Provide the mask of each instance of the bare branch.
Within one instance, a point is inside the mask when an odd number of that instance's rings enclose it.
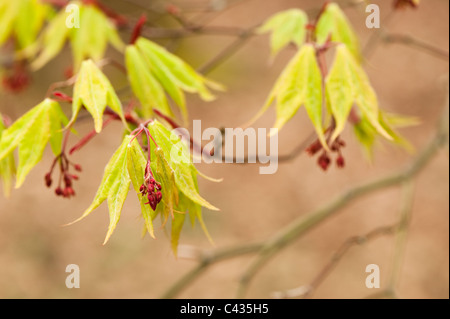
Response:
[[[386,177],[352,189],[338,197],[333,201],[316,211],[304,217],[299,218],[277,234],[263,246],[257,257],[244,273],[241,278],[237,296],[240,298],[244,297],[249,285],[254,277],[265,264],[275,255],[288,245],[331,216],[332,216],[352,201],[363,196],[394,186],[410,181],[414,177],[425,167],[441,148],[448,144],[448,94],[447,96],[445,113],[435,137],[409,167],[399,172]]]
[[[360,186],[355,187],[337,197],[337,198],[323,207],[309,214],[294,221],[287,227],[278,232],[273,238],[265,242],[250,245],[238,246],[215,252],[211,252],[200,254],[199,259],[200,264],[195,267],[172,286],[167,292],[163,294],[163,298],[173,298],[177,296],[191,283],[206,271],[210,266],[224,260],[258,252],[258,256],[245,272],[240,281],[238,297],[243,297],[249,285],[254,277],[263,266],[275,255],[288,245],[302,236],[328,218],[334,215],[351,202],[356,199],[383,189],[395,186],[410,181],[427,166],[441,148],[448,144],[448,96],[447,98],[445,112],[441,123],[435,136],[413,162],[401,171],[388,176]]]
[[[325,281],[327,277],[335,268],[345,255],[349,252],[352,247],[364,245],[380,237],[397,234],[399,238],[394,261],[394,269],[386,292],[393,292],[396,281],[400,273],[401,257],[405,242],[405,238],[404,234],[410,220],[412,209],[411,205],[413,201],[413,189],[410,182],[406,182],[403,188],[403,197],[400,220],[397,224],[390,226],[379,227],[362,236],[355,236],[346,240],[336,252],[330,260],[310,284],[301,286],[296,288],[281,292],[277,292],[273,293],[273,297],[277,299],[296,298],[311,298],[314,293],[321,284]]]

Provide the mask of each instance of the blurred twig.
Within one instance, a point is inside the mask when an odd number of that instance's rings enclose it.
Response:
[[[274,293],[273,297],[277,299],[296,298],[310,298],[327,277],[352,247],[365,244],[382,236],[397,234],[398,238],[397,248],[394,259],[394,264],[391,278],[384,292],[390,296],[394,294],[396,283],[400,274],[401,257],[403,256],[405,241],[405,233],[411,217],[413,197],[413,192],[412,183],[408,181],[403,185],[403,197],[400,220],[397,224],[389,226],[379,227],[362,236],[354,236],[345,241],[326,265],[309,285],[304,285],[296,288],[281,292]]]
[[[444,60],[448,62],[449,58],[449,52],[433,46],[413,37],[408,35],[394,34],[381,34],[381,38],[385,43],[390,44],[396,43],[404,45],[418,49],[436,57],[440,59]]]
[[[241,278],[237,296],[240,298],[245,296],[248,287],[252,280],[262,267],[275,255],[288,245],[331,216],[340,210],[352,201],[365,195],[409,181],[414,177],[425,167],[441,148],[448,143],[448,103],[446,109],[447,118],[443,119],[441,124],[435,137],[427,146],[424,150],[409,167],[397,173],[375,181],[352,189],[341,195],[336,199],[323,207],[305,217],[302,217],[292,223],[267,242],[259,252],[257,257],[250,265]]]
[[[301,286],[298,288],[290,289],[286,291],[273,293],[273,297],[277,299],[296,298],[310,298],[320,285],[324,282],[327,277],[352,247],[364,245],[373,240],[382,236],[393,235],[400,225],[396,225],[381,227],[375,229],[365,235],[352,237],[346,240],[336,252],[331,259],[310,284],[305,286]]]
[[[175,297],[191,283],[202,274],[206,271],[208,267],[223,260],[257,252],[257,256],[244,273],[240,280],[237,297],[241,298],[245,296],[247,290],[252,280],[263,266],[273,257],[290,244],[301,237],[313,228],[334,215],[347,205],[354,200],[377,191],[405,183],[410,181],[427,166],[441,148],[448,144],[448,97],[446,101],[445,113],[438,128],[435,136],[413,162],[404,169],[391,175],[360,186],[355,187],[342,194],[329,203],[315,211],[290,223],[287,227],[281,230],[273,237],[265,242],[249,245],[233,247],[222,251],[210,252],[204,254],[200,254],[198,259],[200,264],[183,277],[170,288],[163,296],[163,298],[171,298]]]

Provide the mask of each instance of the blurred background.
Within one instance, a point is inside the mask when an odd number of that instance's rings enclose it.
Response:
[[[10,199],[0,198],[0,298],[156,298],[193,267],[196,261],[173,257],[170,242],[163,230],[157,230],[157,239],[141,238],[142,222],[136,197],[130,192],[118,227],[109,244],[102,246],[109,220],[106,203],[83,221],[68,227],[60,226],[76,219],[90,205],[102,177],[104,167],[121,141],[120,123],[110,126],[72,159],[85,168],[76,186],[77,197],[70,200],[57,199],[44,185],[44,175],[51,165],[52,155],[48,149],[41,163],[34,169],[21,189],[14,191]],[[222,211],[218,212],[204,211],[204,218],[216,245],[211,245],[199,227],[193,229],[186,224],[180,244],[210,250],[267,239],[299,216],[306,215],[352,186],[401,169],[415,156],[383,142],[376,147],[373,163],[367,161],[350,128],[344,132],[347,167],[341,171],[334,167],[325,173],[320,170],[315,159],[303,154],[289,163],[281,164],[276,175],[259,175],[259,165],[200,164],[200,171],[214,177],[224,177],[224,182],[217,184],[200,179],[200,193]],[[399,219],[401,189],[394,187],[353,202],[277,255],[257,276],[248,293],[248,297],[267,298],[274,292],[309,284],[330,259],[343,242],[351,236],[362,235],[378,227],[393,224]],[[442,151],[415,180],[413,215],[398,288],[399,298],[449,298],[449,152]],[[449,62],[404,45],[380,43],[371,53],[365,66],[384,110],[421,118],[421,125],[400,131],[420,151],[433,136],[445,102]],[[276,79],[295,51],[287,48],[274,60],[270,59],[269,36],[257,36],[249,40],[240,51],[208,75],[226,85],[228,91],[211,104],[190,96],[188,105],[191,119],[202,119],[202,127],[237,127],[254,116],[263,104]],[[313,296],[317,298],[362,298],[374,293],[365,286],[367,264],[378,264],[381,270],[381,288],[385,287],[392,269],[395,241],[393,236],[386,236],[350,250]],[[253,0],[237,1],[219,15],[215,10],[227,5],[227,1],[186,1],[173,2],[198,23],[245,28],[253,27],[278,11],[293,8],[316,11],[324,1],[292,0]],[[382,27],[392,33],[410,35],[447,52],[449,44],[449,2],[445,0],[423,0],[418,10],[402,10],[385,20],[392,10],[392,1],[380,0]],[[50,84],[64,79],[64,71],[71,63],[70,49],[33,75],[31,87],[17,95],[1,92],[0,112],[15,119],[42,100]],[[241,272],[253,260],[249,256],[223,262],[214,266],[179,296],[186,298],[234,298]],[[174,41],[160,41],[196,67],[200,67],[236,39],[229,36],[196,36]],[[305,112],[303,108],[279,134],[279,154],[287,154],[313,131]],[[140,6],[150,6],[157,11],[168,2],[113,0],[106,3],[122,14],[137,18],[143,11]],[[375,31],[365,28],[365,4],[345,10],[364,46]],[[81,271],[81,288],[69,290],[65,285],[67,264],[78,264]],[[105,71],[118,90],[126,85],[126,79],[114,68],[106,66]],[[171,19],[150,11],[150,22],[160,26],[180,27]],[[272,108],[254,126],[269,128],[274,123],[275,113]],[[76,126],[81,136],[94,128],[89,119]],[[120,62],[122,57],[112,50],[107,54]],[[206,15],[202,12],[206,7],[213,11]],[[128,41],[129,33],[124,32],[124,41]],[[70,146],[78,140],[72,135]],[[68,115],[71,107],[66,104]]]

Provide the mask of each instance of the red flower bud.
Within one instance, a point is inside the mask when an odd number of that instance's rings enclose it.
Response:
[[[47,187],[51,187],[52,183],[52,180],[50,172],[49,174],[48,172],[45,176],[45,183]]]
[[[331,158],[330,160],[329,156],[325,153],[319,157],[318,161],[318,165],[325,171],[327,171],[331,163]]]
[[[74,167],[76,171],[81,172],[82,172],[82,166],[78,164],[75,164]]]
[[[320,141],[316,141],[306,149],[306,152],[311,156],[313,156],[323,148],[322,143],[321,145]]]
[[[62,196],[63,194],[63,192],[61,188],[59,187],[55,189],[55,194],[58,196]]]
[[[344,168],[345,166],[345,160],[341,154],[337,159],[336,163],[339,168]]]
[[[72,182],[69,176],[68,175],[64,175],[64,182],[66,186],[66,187],[70,187],[72,186]]]

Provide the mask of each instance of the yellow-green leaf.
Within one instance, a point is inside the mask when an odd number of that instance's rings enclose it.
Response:
[[[393,139],[390,135],[380,123],[379,118],[379,111],[378,100],[375,92],[371,86],[369,79],[362,68],[358,63],[345,45],[339,45],[336,50],[336,55],[335,60],[326,81],[326,89],[332,114],[336,122],[336,126],[332,138],[333,141],[341,134],[344,128],[353,104],[355,104],[375,129],[388,140]]]
[[[170,116],[173,115],[168,103],[163,89],[160,83],[158,82],[149,69],[142,55],[135,46],[127,46],[125,54],[125,59],[128,72],[128,77],[133,91],[139,100],[142,106],[142,112],[145,118],[150,118],[153,113],[153,109],[156,108],[165,114]]]
[[[36,39],[38,34],[41,29],[46,18],[52,11],[50,6],[38,0],[13,0],[15,1],[2,0],[0,3],[0,47],[9,38],[13,36],[15,39],[19,49],[24,49],[31,45]]]
[[[324,135],[324,131],[322,121],[323,94],[322,89],[322,75],[316,59],[315,49],[311,44],[305,44],[299,51],[286,68],[276,83],[264,107],[258,114],[259,117],[275,100],[276,102],[277,118],[274,127],[280,129],[295,115],[300,107],[304,105],[322,144],[327,147]]]
[[[164,92],[165,89],[180,109],[185,120],[187,119],[187,112],[183,90],[184,92],[199,94],[202,99],[209,102],[215,98],[209,89],[219,90],[223,90],[222,86],[208,79],[197,73],[194,69],[181,59],[157,44],[145,38],[139,38],[134,45],[128,47],[126,57],[128,71],[131,84],[136,95],[140,100],[144,108],[144,115],[148,116],[152,114],[150,109],[157,108],[167,115],[171,116],[172,114]]]
[[[173,170],[170,166],[164,155],[164,153],[161,148],[156,148],[153,153],[155,156],[152,162],[152,168],[154,175],[156,179],[162,186],[162,198],[163,198],[161,203],[163,207],[162,210],[165,220],[170,216],[174,217],[174,209],[178,204],[179,199],[178,194],[178,189],[176,185],[175,178],[175,174]]]
[[[41,159],[45,148],[51,137],[54,136],[55,140],[58,140],[58,135],[61,134],[63,120],[60,116],[61,111],[59,103],[50,99],[46,99],[41,103],[28,112],[20,118],[12,125],[2,133],[0,144],[0,161],[12,153],[14,149],[18,147],[19,151],[19,161],[17,171],[16,189],[24,183],[26,177],[31,170]]]
[[[51,11],[51,9],[49,6],[42,3],[38,0],[17,0],[9,2],[20,2],[19,14],[18,15],[14,26],[16,35],[18,42],[20,48],[25,48],[30,45],[36,40],[38,33],[41,29],[44,23],[45,19]]]
[[[176,213],[172,222],[171,237],[171,244],[172,250],[175,256],[177,257],[179,239],[184,223],[186,215],[181,213]]]
[[[141,195],[140,191],[140,187],[144,184],[144,178],[146,163],[146,159],[140,146],[135,138],[132,143],[128,145],[127,162],[127,166],[129,175],[134,189],[137,194],[140,204],[142,214],[145,222],[145,226],[147,231],[151,236],[151,237],[155,238],[154,231],[153,221],[156,217],[156,214],[146,202],[148,201],[146,197]],[[128,140],[130,141],[132,137],[129,135]]]
[[[263,26],[257,31],[260,33],[272,32],[271,39],[271,47],[272,55],[274,56],[285,47],[291,43],[294,43],[298,47],[302,46],[305,41],[307,32],[306,27],[308,23],[308,17],[304,11],[297,9],[291,9],[276,14],[267,20]]]
[[[358,38],[350,23],[344,13],[336,3],[329,3],[326,7],[319,20],[316,27],[316,37],[319,44],[324,44],[331,35],[331,41],[341,43],[346,45],[357,61],[361,60],[360,46]]]
[[[197,176],[197,171],[190,158],[189,152],[186,146],[177,135],[166,128],[159,122],[156,120],[149,124],[149,130],[163,152],[166,159],[174,173],[176,186],[181,192],[194,202],[204,207],[214,210],[218,210],[218,209],[202,198],[198,192],[196,185]]]
[[[8,155],[2,160],[0,160],[0,179],[2,180],[3,188],[3,192],[5,197],[9,197],[11,192],[14,176],[16,172],[16,169],[14,156],[12,153]],[[2,133],[6,128],[3,122],[2,114],[0,114],[0,138]]]
[[[112,21],[100,10],[95,5],[89,4],[84,4],[78,1],[71,1],[70,4],[76,4],[79,9],[79,29],[75,26],[72,28],[67,27],[66,22],[69,17],[70,12],[66,12],[65,8],[60,11],[50,22],[48,26],[45,28],[37,49],[41,51],[39,55],[32,65],[33,69],[39,69],[47,63],[59,53],[67,40],[70,42],[74,61],[74,71],[77,72],[81,66],[83,60],[90,58],[97,62],[102,59],[109,44],[119,51],[123,51],[124,45],[120,38]]]
[[[107,106],[108,106],[121,117],[125,125],[126,125],[120,101],[111,84],[107,78],[95,64],[92,60],[87,60],[83,62],[74,87],[74,91],[72,109],[72,115],[71,124],[75,121],[83,105],[94,119],[95,125],[95,129],[97,133],[101,132],[103,125],[103,114]]]
[[[97,208],[106,200],[108,203],[110,222],[107,234],[104,243],[105,244],[109,239],[115,229],[120,218],[122,209],[130,187],[131,181],[128,171],[127,162],[127,151],[130,140],[127,136],[123,141],[121,145],[111,158],[105,169],[102,181],[95,197],[92,203],[82,216],[71,224],[79,221],[85,218]]]
[[[19,11],[20,5],[20,1],[1,1],[0,4],[0,46],[10,37],[12,32],[15,19]]]
[[[38,70],[59,54],[63,48],[66,41],[69,35],[70,29],[66,27],[66,21],[67,15],[64,10],[63,10],[54,17],[49,23],[46,28],[44,32],[41,36],[38,41],[39,47],[43,48],[39,54],[31,64],[31,68],[34,70]]]

